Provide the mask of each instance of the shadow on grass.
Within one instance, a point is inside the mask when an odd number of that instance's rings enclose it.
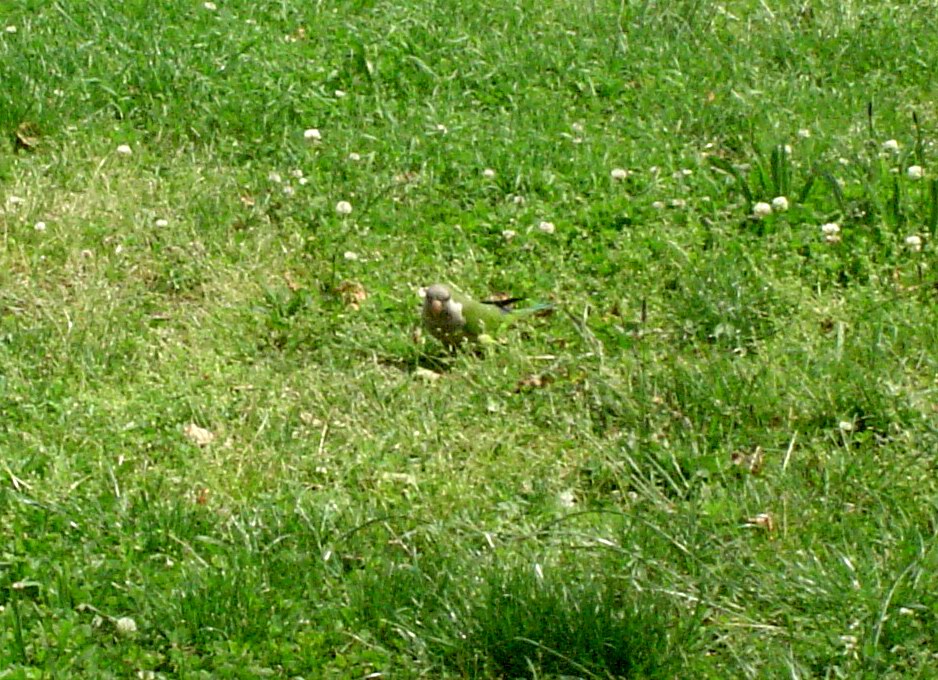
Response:
[[[413,346],[404,345],[402,342],[399,346],[392,347],[390,352],[386,352],[378,355],[379,363],[395,368],[405,373],[412,373],[420,369],[428,370],[438,373],[448,373],[453,367],[455,354],[439,346],[426,350]]]
[[[474,578],[465,573],[456,574],[439,564],[429,572],[412,565],[370,574],[359,583],[357,602],[358,620],[373,621],[372,632],[391,647],[400,644],[402,630],[411,631],[408,637],[443,670],[470,678],[502,677],[507,678],[568,677],[591,678],[672,678],[678,673],[699,628],[698,617],[682,612],[663,596],[631,589],[628,584],[595,565],[599,573],[586,576],[580,570],[536,571],[531,567],[490,567]]]
[[[585,677],[661,677],[674,669],[668,638],[669,619],[675,618],[666,605],[644,594],[617,589],[602,581],[568,582],[564,576],[541,579],[532,572],[516,571],[496,572],[489,577],[487,598],[472,608],[471,630],[452,655],[451,663],[463,672],[471,672],[481,654],[490,673],[509,678],[566,675]]]

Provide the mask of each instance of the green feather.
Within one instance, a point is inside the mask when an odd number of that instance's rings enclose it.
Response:
[[[466,323],[463,329],[469,338],[476,342],[483,335],[491,335],[502,327],[510,324],[517,320],[551,308],[550,304],[540,304],[521,309],[511,309],[499,302],[481,302],[473,300],[455,291],[451,294],[453,300],[462,305],[462,313]]]

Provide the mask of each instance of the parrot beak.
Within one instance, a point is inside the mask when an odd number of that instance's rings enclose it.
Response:
[[[430,303],[430,310],[433,315],[437,316],[441,314],[443,309],[443,303],[439,300],[434,299]]]

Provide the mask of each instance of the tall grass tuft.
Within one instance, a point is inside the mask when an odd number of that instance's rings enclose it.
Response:
[[[487,574],[480,602],[470,608],[467,636],[454,654],[457,667],[468,670],[479,656],[485,659],[487,669],[497,676],[513,678],[555,676],[656,678],[667,677],[674,671],[677,658],[669,637],[677,630],[678,612],[662,598],[651,593],[635,591],[630,583],[617,580],[612,572],[581,576],[564,569],[542,572],[530,565],[505,569],[496,569]]]

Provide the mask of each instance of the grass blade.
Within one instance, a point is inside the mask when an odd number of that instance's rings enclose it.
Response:
[[[893,181],[893,189],[889,205],[891,215],[895,221],[895,226],[897,230],[904,224],[904,218],[901,206],[901,189],[898,176],[894,176]]]
[[[814,185],[817,175],[817,170],[812,170],[807,179],[797,199],[797,203],[802,204],[806,201]]]
[[[730,162],[722,158],[712,156],[708,159],[711,166],[728,174],[733,177],[739,189],[745,198],[747,203],[747,213],[751,212],[751,208],[753,201],[752,193],[747,182],[738,169],[733,166]]]
[[[22,663],[27,663],[28,659],[26,649],[23,633],[23,629],[19,606],[19,596],[14,585],[11,589],[11,595],[10,600],[13,622],[14,642],[14,646]]]
[[[925,164],[925,150],[924,139],[919,119],[916,112],[913,112],[912,116],[916,132],[916,141],[914,153],[917,163],[923,167]]]
[[[771,170],[773,187],[776,196],[787,196],[790,189],[790,174],[788,153],[784,145],[778,144],[773,149],[771,155]]]
[[[927,226],[927,231],[930,235],[934,236],[938,227],[938,178],[934,178],[930,181],[929,194],[929,202],[930,208]]]
[[[847,213],[845,197],[839,183],[834,175],[828,170],[820,170],[818,174],[826,181],[831,190],[838,205],[840,211],[844,216]]]

